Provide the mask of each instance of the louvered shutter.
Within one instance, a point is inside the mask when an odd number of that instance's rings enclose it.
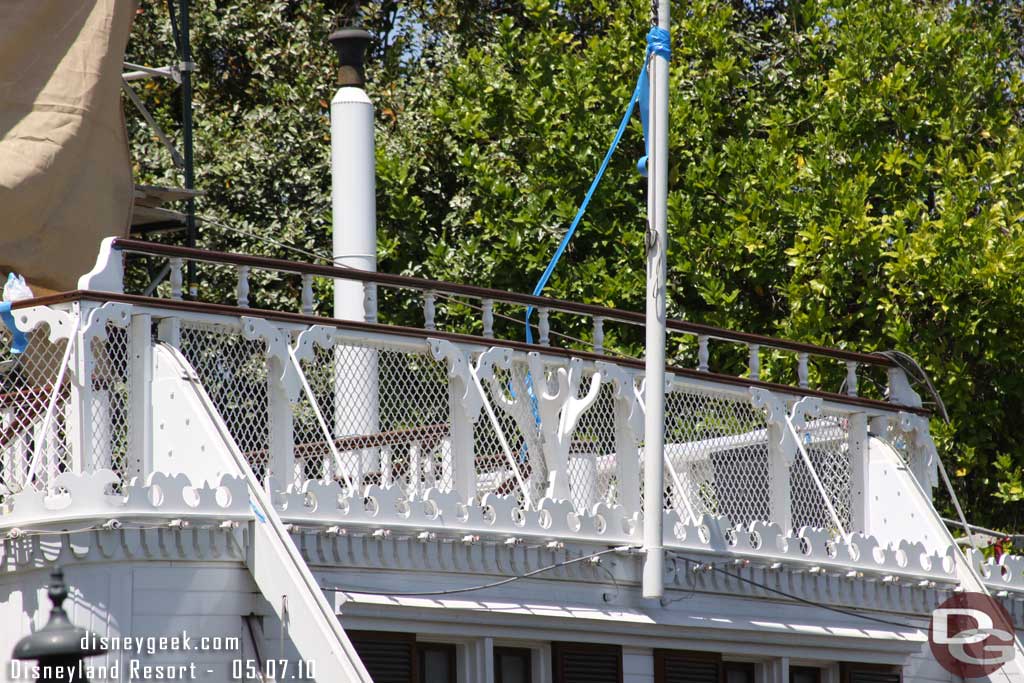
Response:
[[[853,663],[843,663],[842,668],[842,683],[902,683],[902,671],[900,667],[880,665],[876,665]]]
[[[655,683],[722,683],[722,663],[720,654],[669,650],[655,650]]]
[[[553,683],[622,683],[622,660],[621,647],[616,645],[601,645],[566,643],[552,643]]]
[[[349,637],[371,677],[375,683],[416,683],[415,672],[415,635],[377,632],[348,632]]]

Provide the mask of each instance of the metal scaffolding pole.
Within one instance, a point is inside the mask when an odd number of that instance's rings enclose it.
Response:
[[[194,189],[193,120],[193,94],[191,73],[194,69],[190,41],[190,0],[180,0],[180,44],[179,67],[181,74],[182,102],[183,145],[185,189],[190,191]],[[195,201],[193,197],[189,197],[186,204],[186,242],[188,247],[195,247],[197,242],[197,232],[195,216]],[[191,299],[197,299],[197,284],[195,274],[195,263],[190,260],[187,265],[187,290]]]

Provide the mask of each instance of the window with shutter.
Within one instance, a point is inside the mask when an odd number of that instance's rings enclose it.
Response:
[[[902,683],[902,668],[898,666],[855,663],[841,663],[841,683]]]
[[[789,677],[790,683],[821,683],[821,669],[813,667],[789,666]]]
[[[417,683],[415,634],[357,631],[349,631],[348,635],[368,672],[375,683]]]
[[[746,662],[723,662],[723,671],[724,683],[755,683],[755,664]]]
[[[495,647],[493,651],[495,683],[532,683],[532,650],[524,648]]]
[[[722,683],[724,677],[723,673],[724,669],[720,653],[695,652],[676,650],[659,650],[654,650],[655,678],[655,683]]]
[[[617,645],[565,643],[552,643],[552,663],[554,683],[622,683],[622,656],[621,647]]]
[[[419,683],[457,683],[456,672],[456,646],[452,644],[416,642],[416,647],[419,659]]]

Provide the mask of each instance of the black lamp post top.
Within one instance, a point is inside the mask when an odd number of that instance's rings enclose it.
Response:
[[[362,87],[365,83],[364,62],[366,50],[372,37],[368,31],[357,28],[345,28],[331,33],[328,39],[334,48],[338,56],[340,64],[338,76],[338,85],[347,86]]]
[[[68,594],[61,567],[56,567],[51,574],[51,579],[48,589],[48,595],[53,606],[48,623],[40,630],[20,640],[15,647],[13,654],[14,659],[31,660],[38,660],[43,663],[49,660],[66,660],[71,657],[76,660],[105,653],[105,648],[91,645],[97,641],[86,629],[75,627],[70,621],[62,605]],[[86,638],[91,647],[84,648],[80,646]]]

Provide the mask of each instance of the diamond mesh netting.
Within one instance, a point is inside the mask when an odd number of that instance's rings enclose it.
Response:
[[[129,361],[128,334],[126,329],[108,324],[105,331],[106,336],[93,338],[91,345],[94,363],[92,382],[92,468],[111,468],[120,475],[123,482],[141,474],[138,461],[130,467],[128,460],[128,441],[129,411],[133,408],[129,395]]]
[[[373,348],[345,343],[326,350],[317,346],[313,360],[302,362],[302,369],[335,442],[342,462],[333,462],[333,456],[308,398],[303,394],[293,408],[298,480],[333,479],[345,482],[345,474],[356,484],[400,485],[410,496],[417,496],[429,488],[451,491],[454,481],[450,434],[451,428],[446,364],[423,353]]]
[[[812,465],[826,492],[840,522],[846,530],[850,530],[852,470],[848,451],[848,424],[846,418],[825,413],[820,418],[808,419],[806,426],[798,431]],[[802,457],[798,455],[791,469],[790,482],[793,526],[797,529],[804,526],[834,529],[835,525]]]
[[[614,386],[606,381],[600,388],[594,401],[582,415],[572,436],[568,466],[568,477],[572,502],[578,511],[591,512],[594,505],[601,502],[614,506],[618,499],[618,491],[616,441],[616,419]],[[578,397],[583,398],[589,391],[593,374],[585,373],[578,391]]]
[[[522,502],[523,495],[518,480],[498,435],[499,428],[512,454],[512,459],[526,485],[531,506],[537,505],[544,494],[547,486],[548,472],[542,449],[540,432],[529,385],[529,371],[526,363],[514,361],[509,369],[494,369],[494,380],[486,384],[487,398],[493,407],[498,424],[497,430],[483,411],[474,428],[474,447],[478,494],[495,493],[502,495],[514,495]]]
[[[771,470],[769,462],[765,417],[748,401],[676,386],[666,397],[666,419],[665,449],[668,465],[665,480],[665,506],[677,510],[683,519],[703,514],[726,515],[733,524],[746,524],[752,521],[770,519]]]
[[[239,448],[246,457],[255,475],[262,481],[266,475],[269,463],[269,408],[268,404],[266,347],[265,342],[245,339],[237,329],[224,325],[193,322],[182,323],[180,350],[192,366]]]
[[[772,492],[776,476],[768,448],[768,431],[763,412],[746,400],[676,386],[666,397],[666,454],[665,507],[675,509],[683,519],[707,513],[727,516],[732,523],[746,525],[755,520],[775,521],[772,506]],[[847,420],[843,415],[825,413],[822,417],[808,420],[797,434],[840,522],[846,530],[850,530],[852,469],[849,457]],[[791,528],[797,530],[804,526],[835,529],[836,525],[803,457],[797,452],[789,471],[789,504]]]
[[[29,335],[29,345],[25,353],[15,356],[10,353],[10,336],[5,328],[0,331],[0,358],[5,358],[0,365],[0,495],[28,488],[42,489],[47,487],[58,474],[69,469],[72,461],[68,417],[70,390],[70,376],[67,372],[58,391],[48,425],[46,419],[67,341],[63,340],[53,344],[49,343],[47,331],[43,326]],[[32,459],[36,460],[34,475],[28,480]]]

